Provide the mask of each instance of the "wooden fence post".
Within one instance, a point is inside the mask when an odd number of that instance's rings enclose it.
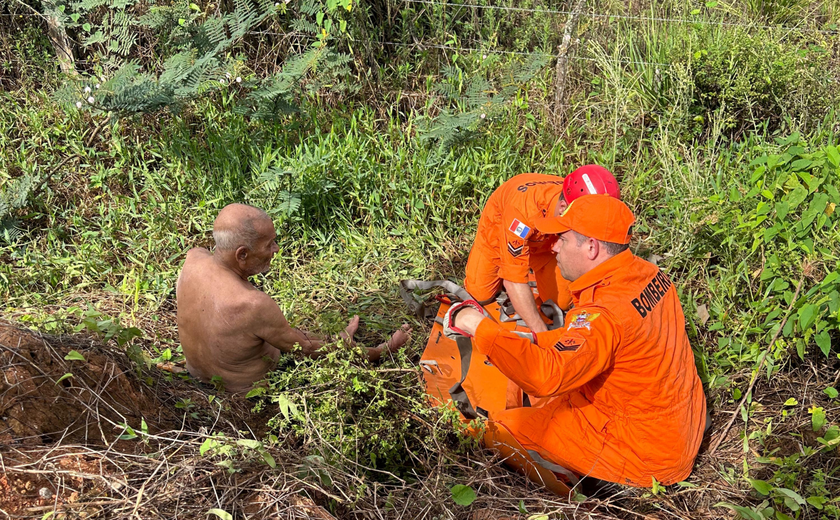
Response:
[[[585,6],[585,0],[578,0],[569,17],[565,25],[563,38],[561,43],[558,48],[558,56],[556,66],[555,93],[554,98],[554,123],[555,129],[559,131],[565,119],[565,107],[567,99],[567,93],[566,86],[569,52],[572,41],[572,37],[578,22],[581,13]]]

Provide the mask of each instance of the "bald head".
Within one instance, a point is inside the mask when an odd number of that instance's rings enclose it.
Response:
[[[235,203],[226,206],[219,213],[213,224],[213,235],[218,251],[233,251],[243,246],[250,250],[254,248],[255,242],[262,236],[256,225],[261,221],[273,222],[266,212],[258,208],[244,204]]]

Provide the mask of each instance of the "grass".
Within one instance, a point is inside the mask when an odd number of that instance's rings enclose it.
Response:
[[[459,144],[443,152],[420,140],[415,129],[443,108],[458,109],[436,93],[430,54],[416,63],[393,63],[394,83],[415,89],[409,92],[383,92],[336,101],[313,97],[303,112],[280,125],[253,122],[232,111],[233,92],[198,99],[179,115],[140,116],[111,122],[85,112],[63,111],[50,96],[56,77],[23,78],[35,85],[0,93],[0,178],[0,195],[28,174],[47,181],[15,214],[21,236],[0,239],[0,314],[46,331],[70,332],[88,307],[144,331],[143,346],[151,359],[178,345],[174,321],[174,284],[186,249],[211,245],[210,229],[217,210],[229,202],[244,201],[266,208],[275,217],[281,251],[258,285],[277,300],[293,324],[334,331],[354,312],[363,316],[363,341],[373,344],[407,320],[419,331],[404,353],[373,372],[345,351],[320,364],[288,361],[260,406],[273,409],[280,395],[311,414],[275,419],[274,429],[299,436],[301,449],[350,479],[337,479],[352,485],[373,475],[364,465],[405,478],[406,465],[440,479],[433,491],[445,502],[450,485],[471,482],[470,472],[458,464],[479,453],[452,436],[451,417],[424,414],[420,386],[412,384],[426,326],[407,315],[396,288],[403,278],[450,278],[460,282],[482,204],[500,182],[526,170],[560,175],[591,161],[609,166],[620,179],[623,197],[639,217],[633,250],[641,256],[657,255],[678,286],[700,371],[715,412],[716,433],[735,409],[765,348],[769,361],[741,419],[716,455],[702,455],[689,486],[627,492],[597,511],[623,515],[622,510],[682,514],[701,509],[713,517],[728,514],[714,505],[726,501],[743,518],[838,518],[837,401],[828,389],[837,387],[837,333],[840,287],[835,279],[840,251],[834,205],[840,204],[838,121],[827,86],[837,74],[836,64],[812,47],[837,45],[798,33],[784,38],[775,33],[697,24],[670,26],[667,33],[654,22],[594,19],[584,29],[590,37],[577,52],[593,61],[577,61],[568,124],[557,136],[548,131],[552,70],[543,71]],[[808,6],[753,2],[724,13],[711,9],[698,16],[716,20],[760,10],[762,19],[784,19]],[[499,81],[507,63],[468,56],[449,62],[459,74]],[[386,457],[375,460],[358,443],[381,429],[386,414],[403,417],[404,425],[376,439]],[[394,496],[380,501],[417,499],[418,488],[378,475]],[[776,59],[797,73],[767,78],[768,91],[756,90]],[[450,30],[472,31],[465,18],[451,17]],[[539,18],[534,39],[547,40],[547,19]],[[756,42],[775,58],[739,51]],[[529,35],[513,31],[508,44],[523,45]],[[553,504],[528,502],[529,511],[551,511]],[[438,512],[457,515],[464,512],[447,501]],[[779,342],[768,344],[789,314]],[[802,295],[794,301],[792,292],[802,279]],[[517,503],[508,500],[506,512],[517,513]],[[681,7],[668,15],[692,16]],[[413,109],[393,100],[411,98]],[[671,62],[667,71],[649,64]]]

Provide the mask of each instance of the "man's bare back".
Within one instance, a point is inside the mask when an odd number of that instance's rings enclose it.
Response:
[[[293,328],[288,323],[279,307],[272,299],[249,282],[248,277],[268,270],[271,259],[278,250],[273,223],[260,209],[234,203],[223,209],[214,223],[214,236],[218,245],[215,253],[198,248],[189,251],[178,279],[176,290],[178,332],[190,375],[209,383],[214,376],[220,376],[227,391],[244,392],[252,388],[254,382],[262,380],[282,352],[290,352],[296,344],[301,346],[304,354],[315,357],[328,339]],[[377,360],[385,350],[395,351],[406,343],[410,330],[405,324],[387,343],[367,350],[369,359]],[[349,343],[358,327],[358,317],[354,317],[341,337]]]

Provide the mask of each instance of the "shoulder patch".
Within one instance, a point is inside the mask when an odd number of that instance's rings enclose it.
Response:
[[[567,335],[559,340],[554,346],[555,349],[560,352],[571,351],[576,351],[584,344],[586,340],[578,335],[570,336]]]
[[[527,237],[531,230],[531,228],[527,226],[523,223],[517,219],[514,219],[509,227],[509,231],[515,235],[523,239],[527,238]]]
[[[591,331],[591,323],[600,316],[600,313],[595,313],[591,314],[584,311],[574,316],[567,326],[567,330],[583,328]]]

